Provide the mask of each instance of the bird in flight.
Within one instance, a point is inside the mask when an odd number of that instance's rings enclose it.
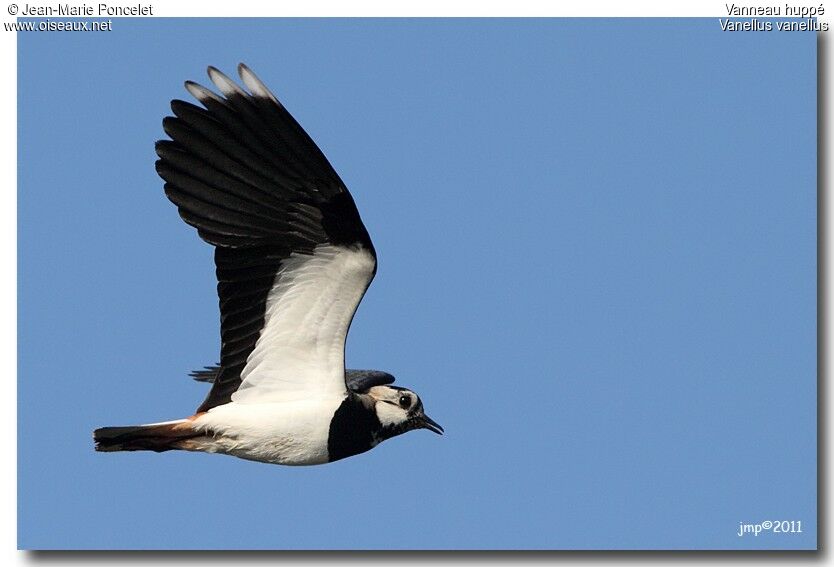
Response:
[[[207,73],[221,95],[190,81],[184,85],[203,107],[179,100],[170,103],[175,116],[163,119],[163,129],[170,138],[156,143],[156,170],[165,182],[165,194],[176,205],[183,220],[196,229],[199,236],[214,247],[221,326],[220,364],[191,373],[195,379],[213,384],[205,400],[191,417],[146,425],[99,428],[93,433],[96,451],[179,450],[227,454],[246,459],[283,465],[312,465],[331,462],[369,450],[389,438],[421,427],[442,435],[443,428],[425,414],[420,398],[413,391],[392,385],[395,377],[383,371],[344,369],[345,338],[356,309],[375,274],[377,265],[375,250],[349,191],[318,147],[272,93],[244,64],[237,67],[244,89],[212,66]]]

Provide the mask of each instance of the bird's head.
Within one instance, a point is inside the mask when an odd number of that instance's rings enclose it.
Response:
[[[367,393],[373,400],[376,415],[382,426],[382,438],[389,438],[416,429],[423,428],[442,435],[444,429],[424,413],[423,405],[419,397],[413,392],[404,388],[388,385],[371,387]]]

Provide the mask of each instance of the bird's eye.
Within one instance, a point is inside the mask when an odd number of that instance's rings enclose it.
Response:
[[[403,409],[407,409],[410,407],[411,403],[411,397],[407,395],[402,395],[399,399],[399,404]]]

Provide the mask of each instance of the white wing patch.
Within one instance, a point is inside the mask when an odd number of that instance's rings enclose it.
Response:
[[[344,377],[344,353],[345,339],[355,311],[373,275],[376,259],[363,248],[352,249],[327,244],[316,247],[313,255],[294,254],[284,261],[267,299],[264,326],[241,374],[242,384],[232,396],[234,402],[249,403],[272,401],[293,401],[307,398],[344,396],[346,392]]]

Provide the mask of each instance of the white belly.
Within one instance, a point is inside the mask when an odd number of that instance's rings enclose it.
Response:
[[[344,398],[329,398],[286,402],[254,403],[232,402],[212,409],[194,420],[193,425],[196,430],[205,432],[207,436],[194,441],[184,448],[190,450],[228,454],[251,460],[288,465],[314,465],[328,462],[328,444],[329,430],[332,417]]]

